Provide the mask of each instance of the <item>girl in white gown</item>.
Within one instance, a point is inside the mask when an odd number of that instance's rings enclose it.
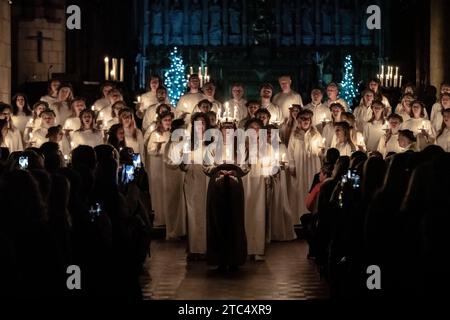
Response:
[[[89,109],[84,109],[80,114],[81,126],[78,130],[73,133],[71,143],[70,143],[72,150],[73,150],[80,145],[85,145],[93,147],[93,148],[99,145],[103,144],[103,136],[102,131],[95,128],[95,112]]]
[[[11,116],[12,114],[12,107],[6,104],[0,106],[0,119],[5,119],[7,122],[6,132],[3,136],[3,143],[8,148],[10,153],[18,151],[23,151],[23,144],[22,135],[19,129],[16,128],[13,124]]]
[[[389,126],[384,135],[380,139],[377,150],[385,157],[390,153],[400,153],[404,150],[400,146],[398,142],[399,130],[404,119],[399,115],[394,113],[387,118]]]
[[[23,139],[26,145],[28,146],[30,141],[32,138],[32,132],[40,128],[41,126],[41,119],[40,114],[45,110],[50,110],[48,105],[47,103],[43,101],[39,101],[33,105],[32,117],[28,121],[24,132]]]
[[[12,102],[12,110],[13,108],[12,119],[13,125],[20,131],[23,137],[26,126],[28,122],[32,117],[32,112],[28,103],[26,95],[21,93],[18,93],[13,97]]]
[[[365,141],[362,133],[356,130],[356,121],[355,117],[352,113],[348,112],[344,112],[341,116],[342,121],[346,122],[349,124],[350,128],[350,134],[351,140],[355,146],[356,146],[359,151],[365,152],[367,151]],[[334,134],[331,146],[332,148],[336,148],[337,143],[337,139],[336,134]]]
[[[306,207],[305,200],[311,186],[315,174],[320,171],[321,165],[321,156],[323,145],[322,135],[312,126],[312,119],[313,113],[309,110],[303,110],[299,115],[297,119],[298,125],[291,138],[288,149],[288,153],[289,171],[294,178],[292,181],[294,185],[291,190],[295,193],[289,196],[294,223],[299,224],[300,218],[304,213],[308,212]]]
[[[335,125],[336,143],[334,147],[335,148],[340,152],[340,156],[350,156],[353,152],[357,151],[357,147],[356,146],[353,142],[351,138],[351,128],[349,124],[344,121],[342,122],[335,123]]]
[[[411,109],[411,104],[415,99],[415,97],[411,94],[407,93],[403,95],[403,96],[400,103],[398,104],[396,108],[395,113],[399,115],[403,118],[403,123],[410,119]]]
[[[124,101],[116,101],[111,107],[111,119],[102,125],[102,129],[105,130],[109,130],[113,125],[118,124],[119,124],[119,114],[120,110],[127,108],[127,106]]]
[[[436,144],[442,147],[446,152],[450,152],[450,109],[445,109],[443,112],[443,122],[439,131],[436,138]]]
[[[55,112],[56,116],[56,124],[63,125],[66,119],[70,117],[72,113],[69,104],[73,97],[73,90],[71,84],[62,84],[58,90],[58,96],[57,101],[50,105],[50,108]]]
[[[61,82],[60,81],[56,79],[53,79],[49,82],[48,87],[48,94],[40,98],[40,101],[42,101],[46,102],[49,106],[58,101],[58,91],[61,84]]]
[[[325,138],[325,147],[328,148],[331,146],[334,134],[335,134],[334,124],[342,121],[341,116],[344,111],[345,113],[345,108],[342,104],[338,103],[332,103],[330,106],[331,115],[332,117],[332,121],[327,123],[324,127],[322,133],[323,138]]]
[[[369,89],[366,89],[362,94],[363,98],[360,105],[359,106],[355,108],[353,113],[355,117],[356,121],[356,129],[357,131],[362,133],[364,129],[365,124],[371,119],[373,114],[372,109],[371,107],[374,100],[374,95],[375,95],[373,91]]]
[[[157,121],[157,127],[150,135],[146,150],[147,152],[147,166],[149,173],[149,184],[153,210],[155,215],[154,225],[159,226],[166,225],[166,235],[171,234],[173,229],[170,219],[166,219],[166,215],[170,213],[165,211],[166,194],[170,193],[166,186],[165,165],[163,159],[163,155],[166,145],[170,139],[170,132],[173,115],[172,113],[163,113]]]
[[[385,111],[385,107],[383,103],[379,101],[373,102],[371,107],[373,113],[371,118],[365,125],[363,130],[363,134],[366,147],[369,152],[373,151],[377,151],[378,146],[380,139],[385,133],[384,129],[389,129],[385,118],[384,117]]]
[[[284,145],[286,148],[289,144],[289,141],[293,131],[297,128],[297,120],[298,115],[301,110],[301,106],[299,105],[292,105],[289,109],[289,118],[285,120],[282,124],[280,128],[280,135],[281,141]]]
[[[448,93],[443,93],[441,95],[439,103],[434,104],[431,112],[431,116],[430,120],[435,131],[435,132],[439,132],[441,128],[443,121],[443,111],[446,109],[450,109],[450,94]]]
[[[76,99],[72,100],[70,105],[72,112],[71,117],[67,118],[62,128],[65,131],[67,135],[72,136],[73,132],[81,128],[81,124],[80,115],[81,112],[86,109],[86,105],[84,99],[78,98],[74,98]]]
[[[132,148],[134,152],[140,154],[142,163],[146,163],[145,157],[146,155],[144,146],[144,142],[143,135],[140,129],[137,128],[132,109],[127,108],[119,110],[119,122],[122,126],[124,130],[125,134],[125,142],[127,147]]]
[[[47,135],[49,128],[55,126],[55,122],[56,116],[54,111],[50,109],[46,109],[40,113],[40,127],[35,129],[30,135],[29,146],[38,148],[44,143],[48,141]]]
[[[110,83],[106,81],[101,87],[100,89],[102,97],[100,99],[96,100],[91,109],[97,113],[99,112],[106,107],[110,105],[110,102],[108,96],[109,92],[115,87]]]
[[[421,101],[415,100],[411,105],[411,110],[410,119],[403,123],[401,128],[409,130],[413,132],[417,139],[417,143],[416,147],[418,150],[422,150],[429,144],[433,143],[436,136],[434,129],[430,121],[425,118],[425,105]]]

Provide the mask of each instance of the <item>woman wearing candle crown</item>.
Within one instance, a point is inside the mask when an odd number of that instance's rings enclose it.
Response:
[[[288,148],[288,155],[289,171],[294,178],[292,182],[291,194],[289,196],[294,224],[298,224],[302,215],[307,212],[305,201],[307,195],[315,174],[321,169],[321,161],[320,157],[324,146],[322,137],[318,131],[312,125],[312,121],[313,113],[309,110],[302,110],[299,114],[297,119],[298,125],[291,137]]]
[[[425,105],[420,101],[416,100],[411,103],[411,108],[410,119],[409,119],[403,123],[401,129],[405,130],[409,130],[413,132],[417,139],[417,143],[416,146],[418,150],[422,150],[428,145],[434,142],[436,135],[433,127],[430,121],[425,118]]]

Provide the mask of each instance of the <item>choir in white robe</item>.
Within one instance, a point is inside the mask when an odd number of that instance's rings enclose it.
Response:
[[[418,118],[420,119],[413,118],[409,118],[406,122],[402,123],[401,128],[402,129],[406,129],[410,130],[416,135],[421,132],[423,128],[431,137],[435,137],[435,131],[430,121],[424,118]]]
[[[311,129],[306,132],[302,130],[296,130],[289,141],[288,154],[289,169],[291,172],[295,172],[295,177],[291,178],[293,185],[289,199],[293,216],[293,220],[295,224],[298,224],[302,215],[308,211],[306,207],[305,200],[311,186],[315,174],[319,172],[321,168],[321,161],[320,157],[323,144],[321,134],[314,129]]]
[[[386,117],[392,113],[392,108],[389,101],[386,96],[382,95],[382,101],[381,101],[385,107],[385,115]],[[361,98],[360,103],[360,105],[363,105],[363,98]]]
[[[163,170],[164,180],[163,189],[165,196],[164,206],[166,229],[166,239],[174,239],[186,235],[186,204],[184,190],[185,171],[179,170],[179,165],[172,162],[177,160],[177,155],[182,156],[182,149],[183,141],[177,142],[173,142],[169,140],[165,147],[164,156],[164,161],[165,165]]]
[[[296,234],[294,228],[293,216],[287,190],[288,190],[288,180],[286,179],[287,173],[284,166],[279,166],[286,160],[287,148],[281,143],[277,153],[272,152],[273,161],[272,162],[272,175],[266,179],[270,179],[268,196],[270,227],[270,239],[274,241],[290,241],[296,239]]]
[[[355,117],[356,123],[356,127],[357,131],[362,132],[364,131],[364,128],[366,124],[372,118],[373,114],[371,107],[366,107],[366,106],[362,104],[355,108],[355,109],[353,113]]]
[[[368,151],[377,151],[380,139],[385,133],[384,127],[385,128],[387,128],[387,124],[386,120],[384,125],[382,120],[375,120],[371,122],[367,122],[364,127],[363,134],[365,143]]]
[[[323,131],[323,123],[329,122],[332,118],[330,110],[328,106],[329,105],[327,105],[323,103],[315,104],[311,102],[305,106],[305,109],[307,109],[313,112],[312,125],[316,127],[319,131]]]
[[[439,103],[435,103],[432,108],[430,120],[435,131],[436,132],[437,132],[441,129],[443,121],[443,117],[442,112],[443,108],[441,104]]]
[[[334,123],[332,122],[328,122],[324,127],[322,133],[323,138],[325,138],[325,146],[326,148],[330,148],[332,144],[333,138],[335,134],[335,130]]]
[[[248,113],[246,105],[247,101],[244,99],[237,100],[231,99],[227,101],[226,101],[224,105],[226,105],[228,102],[228,105],[233,112],[234,112],[235,107],[237,107],[237,111],[236,120],[239,121],[240,121],[247,116],[247,112]]]
[[[128,129],[124,127],[125,139],[125,145],[128,147],[133,149],[134,153],[139,153],[141,157],[142,162],[146,164],[145,159],[146,154],[145,150],[144,141],[143,135],[140,129],[136,129],[136,137],[137,138],[133,137],[133,130]]]
[[[13,115],[11,118],[13,124],[15,128],[16,128],[23,134],[28,123],[32,117],[24,114],[20,114],[22,115]]]
[[[103,98],[96,100],[93,106],[92,105],[92,110],[96,112],[99,112],[110,105],[110,100],[107,98]]]
[[[328,109],[332,104],[337,103],[341,104],[344,108],[344,111],[347,112],[349,111],[349,108],[347,102],[342,98],[338,97],[336,100],[332,100],[328,99],[325,104],[328,106]]]
[[[386,143],[387,136],[385,133],[380,139],[377,150],[378,151],[384,156],[385,158],[387,154],[392,152],[399,153],[403,152],[403,148],[401,148],[398,142],[398,138],[399,134],[398,133],[396,134],[392,134],[387,142]]]
[[[81,121],[79,117],[69,117],[65,122],[63,126],[63,130],[65,130],[69,131],[71,135],[72,135],[74,131],[79,130],[81,127]]]
[[[355,132],[352,131],[351,133],[352,141],[357,149],[358,150],[366,153],[367,149],[364,137],[362,133],[357,131]],[[334,134],[332,139],[331,148],[337,148],[337,139],[336,134]],[[357,133],[356,134],[356,135],[353,134]]]
[[[180,97],[180,100],[178,101],[176,109],[177,109],[179,115],[180,115],[185,112],[189,114],[186,115],[185,122],[190,124],[190,120],[195,107],[200,101],[207,98],[203,93],[197,92],[199,93],[187,93]]]
[[[72,112],[67,102],[56,102],[49,107],[54,111],[56,116],[55,120],[55,124],[58,125],[63,125],[68,118],[72,116]]]
[[[71,146],[72,150],[79,146],[80,145],[85,145],[93,147],[93,148],[99,145],[103,144],[103,136],[101,131],[97,130],[87,129],[89,130],[78,130],[74,132],[73,132],[71,140]]]
[[[42,96],[40,99],[40,101],[44,101],[44,102],[48,103],[49,107],[50,106],[54,103],[58,101],[57,97],[53,97],[49,95],[45,95],[47,96]]]
[[[159,226],[165,225],[170,222],[165,219],[166,214],[164,205],[166,188],[165,189],[166,178],[164,174],[165,165],[163,159],[163,153],[166,145],[170,139],[170,132],[165,132],[161,133],[156,130],[154,130],[150,135],[147,147],[147,167],[150,174],[148,175],[149,179],[149,187],[152,203],[152,208],[154,211],[155,216],[154,225]]]
[[[349,158],[352,154],[352,153],[356,151],[356,149],[353,149],[351,145],[347,142],[343,143],[337,143],[331,147],[338,149],[337,150],[340,152],[340,156],[349,156]]]
[[[30,137],[29,143],[31,147],[40,148],[40,146],[44,143],[48,141],[48,139],[46,136],[48,132],[48,129],[46,128],[41,127],[31,132]]]
[[[224,110],[225,112],[223,105],[222,107],[222,103],[217,100],[213,99],[213,100],[208,99],[208,100],[212,105],[211,107],[211,111],[216,112],[214,113],[219,114],[219,110],[223,115]],[[229,107],[229,111],[230,115],[229,117],[234,116],[234,110],[230,105]],[[193,111],[193,113],[200,112],[201,112],[200,108],[197,106],[196,106]],[[237,116],[237,111],[236,114]]]
[[[113,119],[112,108],[112,107],[113,106],[109,105],[99,111],[98,114],[97,119],[97,123],[99,123],[101,121],[104,126],[110,121]]]
[[[282,116],[282,120],[280,121],[283,121],[289,118],[290,114],[289,109],[293,104],[297,104],[303,107],[303,102],[300,94],[296,92],[293,90],[289,91],[291,92],[286,93],[280,92],[276,94],[273,98],[273,104],[278,106],[281,110]]]
[[[443,148],[446,152],[450,152],[450,130],[449,128],[445,128],[443,132],[436,140],[436,145],[438,145]]]
[[[144,133],[145,134],[151,125],[152,124],[156,122],[157,118],[157,112],[156,114],[157,109],[161,104],[162,103],[157,103],[148,107],[145,112],[143,119],[142,125],[142,129]],[[176,110],[172,105],[167,105],[170,107],[170,111],[174,113],[174,116],[177,111]]]
[[[207,190],[209,179],[203,170],[203,164],[188,163],[190,164],[182,164],[182,167],[185,172],[184,187],[184,192],[186,204],[188,232],[188,241],[189,245],[188,249],[189,253],[200,254],[205,254],[207,249],[206,232],[206,210]],[[200,148],[200,147],[190,152],[191,159],[201,160],[207,158],[206,148]],[[208,163],[213,163],[209,157],[209,160],[204,160]]]
[[[267,104],[269,105],[261,106],[261,109],[267,109],[271,115],[270,122],[272,124],[281,124],[284,120],[282,112],[279,106],[276,105],[272,103]]]

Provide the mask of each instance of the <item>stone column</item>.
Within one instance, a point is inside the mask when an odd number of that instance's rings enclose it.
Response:
[[[430,3],[430,84],[439,88],[440,84],[444,81],[446,76],[448,77],[450,65],[449,61],[449,50],[450,52],[448,41],[448,26],[450,15],[448,11],[450,7],[447,0],[431,0]]]
[[[10,102],[11,94],[11,9],[8,0],[0,0],[0,101],[8,103]]]

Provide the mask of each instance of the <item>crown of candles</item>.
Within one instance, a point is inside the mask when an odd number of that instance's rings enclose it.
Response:
[[[110,59],[107,55],[104,59],[104,64],[105,80],[118,81],[123,82],[124,80],[124,59],[120,57],[120,61],[118,58],[112,58]]]
[[[381,73],[376,75],[378,76],[377,77],[380,81],[382,86],[390,88],[390,87],[397,88],[401,88],[402,85],[403,75],[399,75],[399,67],[397,66],[389,66],[381,65],[380,69]],[[394,67],[395,69],[395,76],[394,73]]]
[[[198,69],[198,75],[200,82],[200,87],[203,87],[204,84],[210,81],[210,76],[208,73],[208,66],[204,65],[205,66],[199,66]],[[188,80],[193,73],[194,75],[194,67],[192,66],[190,66],[189,73],[188,77],[187,75]]]
[[[232,112],[231,110],[228,102],[226,102],[223,111],[221,107],[218,108],[218,111],[217,118],[219,122],[236,122],[238,119],[238,107],[239,106],[235,105]]]

